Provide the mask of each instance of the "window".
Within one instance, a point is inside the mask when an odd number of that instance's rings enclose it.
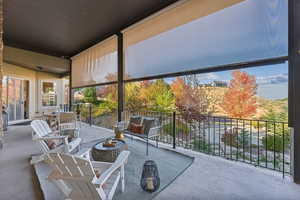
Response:
[[[57,101],[56,86],[55,82],[42,81],[42,106],[57,106]]]

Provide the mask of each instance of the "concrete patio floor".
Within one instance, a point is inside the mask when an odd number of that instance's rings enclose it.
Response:
[[[238,162],[226,160],[222,158],[189,151],[190,150],[177,149],[178,152],[184,153],[195,157],[194,163],[167,188],[160,193],[154,200],[162,200],[175,199],[173,198],[184,200],[236,200],[300,200],[300,186],[292,182],[291,177],[286,177],[283,179],[282,174],[266,169],[259,168],[246,164]]]
[[[224,200],[231,199],[229,200],[241,199],[250,200],[254,199],[261,200],[298,200],[300,197],[300,185],[296,185],[288,178],[282,179],[282,175],[279,173],[237,162],[228,161],[224,159],[190,151],[181,149],[177,149],[179,152],[194,156],[195,160],[191,167],[189,168],[171,184],[164,190],[156,196],[155,200],[179,199],[186,200],[192,200],[196,199],[207,200]],[[29,161],[30,155],[39,151],[36,145],[31,141],[30,128],[25,126],[11,126],[8,135],[5,137],[6,141],[5,149],[0,152],[0,199],[6,200],[31,199],[42,199],[40,189],[35,180]],[[104,137],[113,134],[105,129],[98,129]],[[167,145],[160,144],[161,147],[169,148]]]
[[[29,162],[30,154],[36,154],[40,152],[39,148],[33,142],[31,136],[31,130],[30,126],[10,126],[7,133],[4,138],[5,143],[3,150],[0,150],[0,200],[38,200],[43,199],[42,195],[37,178],[34,174],[33,169]]]

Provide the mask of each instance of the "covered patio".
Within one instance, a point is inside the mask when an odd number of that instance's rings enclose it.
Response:
[[[155,199],[168,199],[172,198],[179,199],[197,199],[201,198],[206,199],[272,199],[276,200],[284,199],[291,200],[298,199],[300,192],[299,186],[293,182],[291,178],[287,177],[283,179],[281,174],[265,169],[258,168],[237,162],[228,161],[221,158],[210,156],[179,148],[175,151],[181,156],[186,154],[187,158],[193,157],[194,159],[190,166],[179,175],[176,179],[169,182],[169,185],[160,192],[154,195]],[[39,154],[39,147],[30,139],[31,131],[30,125],[16,125],[10,127],[6,138],[7,144],[7,148],[0,153],[1,157],[1,171],[0,178],[7,181],[1,181],[1,186],[0,194],[3,199],[41,199],[58,200],[63,199],[59,190],[50,182],[45,179],[45,175],[41,167],[37,173],[30,164],[28,158],[33,154]],[[115,135],[110,130],[100,129],[96,127],[83,126],[81,135],[84,139],[88,133],[87,140],[92,140],[96,138],[104,138]],[[161,156],[154,146],[150,151],[150,155]],[[168,145],[160,144],[160,149],[167,149],[173,151]],[[23,149],[22,154],[14,147],[18,146]],[[139,141],[129,141],[130,144],[134,144]],[[15,185],[15,187],[6,188],[7,185]],[[139,188],[135,192],[140,193],[143,191]],[[137,168],[142,165],[135,163]],[[127,198],[115,198],[118,199],[131,199],[125,196]],[[152,199],[147,197],[147,193],[144,199]],[[15,177],[23,177],[21,180]],[[161,174],[162,178],[167,175]],[[92,137],[91,131],[94,133]],[[166,166],[158,166],[161,168]]]
[[[300,195],[300,105],[299,75],[300,53],[300,3],[295,0],[185,0],[71,1],[0,1],[0,20],[3,13],[3,44],[1,72],[2,79],[0,105],[3,125],[0,134],[0,191],[0,199],[40,199],[51,200],[92,198],[121,200],[142,199],[187,199],[230,199],[297,200]],[[153,171],[157,165],[160,183],[157,189],[155,175],[145,178],[146,169],[143,165],[149,160],[154,161]],[[103,151],[112,148],[111,162],[106,160]],[[64,112],[72,118],[63,123]],[[148,187],[156,190],[150,193],[144,190]],[[95,152],[101,152],[102,158],[97,157]],[[63,141],[56,144],[52,139]],[[144,178],[143,190],[141,178]]]

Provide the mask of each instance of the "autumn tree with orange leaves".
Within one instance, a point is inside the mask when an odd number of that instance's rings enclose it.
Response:
[[[204,94],[199,86],[195,85],[195,86],[188,85],[183,78],[177,77],[171,85],[171,88],[173,93],[175,97],[175,104],[177,109],[181,114],[185,120],[203,120],[208,106],[207,102],[205,100]]]
[[[232,72],[232,76],[233,78],[230,82],[228,90],[225,94],[221,106],[223,109],[229,116],[239,118],[243,118],[251,116],[255,114],[257,109],[256,95],[257,87],[256,80],[255,76],[252,76],[245,72],[239,71],[241,70],[237,70]]]

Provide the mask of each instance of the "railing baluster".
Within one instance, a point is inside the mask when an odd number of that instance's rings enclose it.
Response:
[[[276,138],[275,140],[276,136],[276,122],[274,122],[274,127],[273,132],[274,130],[273,145],[273,165],[274,171],[276,167],[275,168],[276,162],[276,150],[275,152],[276,148]]]
[[[173,129],[173,149],[177,148],[176,147],[176,112],[173,112],[173,127],[172,125]]]
[[[243,145],[242,143],[243,151],[243,161],[245,161],[245,120],[242,121],[243,125],[243,129],[242,136],[243,137],[242,139]]]
[[[250,120],[250,162],[252,165],[252,120]]]
[[[210,137],[211,133],[210,124],[210,118],[211,117],[207,116],[208,120],[208,142],[206,146],[207,146],[207,150],[209,154],[211,153],[210,149],[211,151],[210,147],[211,149],[210,142]]]
[[[221,124],[221,120],[219,117],[219,127],[218,125],[219,129],[219,145],[218,143],[219,151],[219,156],[221,156],[221,126],[220,128]]]
[[[265,144],[266,142],[265,149],[265,158],[266,156],[265,160],[266,158],[265,164],[266,169],[267,167],[268,162],[267,164],[268,161],[268,153],[267,155],[268,151],[267,153],[268,145],[268,123],[266,120],[265,125],[266,129],[265,136]]]
[[[231,125],[230,130],[231,131],[227,133],[229,133],[229,137],[230,149],[230,159],[232,160],[233,159],[232,156],[232,144],[233,130],[233,119],[231,119],[230,127]]]
[[[224,134],[226,138],[226,135],[225,135],[227,131],[226,119],[224,117],[223,121],[224,125]],[[225,140],[224,143],[224,157],[227,158],[227,152],[226,154],[227,145]]]
[[[283,140],[282,145],[283,143],[282,150],[283,148],[282,153],[283,157],[282,161],[283,159],[282,163],[283,161],[282,165],[283,163],[283,171],[282,169],[283,177],[284,179],[285,175],[285,138],[283,137],[285,137],[284,133],[284,129],[285,127],[283,122],[282,125],[282,138]],[[291,163],[288,164],[290,164],[290,168],[291,167]],[[291,168],[290,169],[290,174],[291,172]]]
[[[260,140],[259,142],[260,139],[259,140],[260,135],[260,123],[261,122],[257,121],[258,123],[258,135],[257,139],[258,145],[258,153],[257,158],[258,166],[260,166],[260,145],[259,147],[260,144]]]
[[[89,104],[89,124],[91,127],[92,123],[92,104]]]
[[[215,134],[216,130],[215,127],[216,123],[215,125],[216,121],[215,123],[215,117],[213,117],[213,125],[214,123],[213,128],[213,133],[214,131],[213,136],[213,155],[215,155]]]
[[[239,121],[238,118],[236,122],[237,122],[237,126],[236,131],[237,129],[236,134],[236,145],[237,151],[236,156],[236,160],[239,160],[239,137],[238,139],[239,135]]]

